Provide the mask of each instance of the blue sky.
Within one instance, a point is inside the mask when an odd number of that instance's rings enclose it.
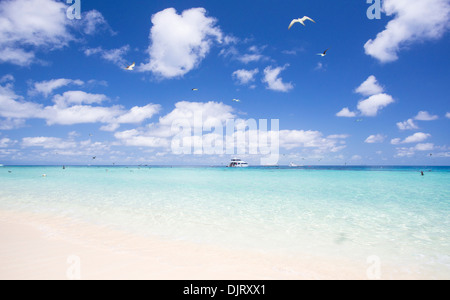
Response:
[[[333,165],[449,165],[450,159],[448,82],[450,77],[450,61],[446,56],[450,49],[449,30],[450,4],[449,0],[383,0],[381,19],[369,19],[366,12],[371,5],[364,0],[340,1],[267,1],[197,1],[81,1],[81,19],[68,19],[66,12],[70,4],[57,0],[9,0],[0,2],[0,164],[192,164],[223,165],[234,155],[222,154],[175,154],[171,145],[177,136],[171,125],[182,118],[192,122],[192,115],[201,111],[204,125],[212,120],[224,125],[227,119],[279,119],[280,164]],[[305,27],[298,23],[288,30],[291,19],[310,16],[316,23],[306,21]],[[261,156],[244,153],[241,157],[253,164],[259,164]],[[123,69],[133,62],[137,65],[132,72]],[[324,58],[316,54],[329,48]]]

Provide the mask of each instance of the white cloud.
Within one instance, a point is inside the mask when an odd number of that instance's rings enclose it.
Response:
[[[74,24],[78,24],[78,23],[82,24],[82,29],[85,34],[92,35],[96,33],[101,30],[109,30],[113,35],[113,33],[109,26],[107,22],[101,13],[96,10],[92,10],[83,14],[82,19],[81,17],[81,22],[77,22]]]
[[[66,46],[73,38],[68,29],[68,20],[65,13],[66,7],[62,2],[51,0],[16,0],[14,1],[4,1],[0,2],[0,52],[1,61],[8,62],[24,66],[30,64],[34,58],[34,53],[32,49],[40,49],[38,48],[51,49],[60,48]]]
[[[422,144],[417,144],[415,147],[416,150],[419,151],[430,151],[434,149],[434,144],[430,143],[420,143]]]
[[[3,76],[0,79],[0,84],[5,83],[12,82],[16,81],[15,80],[14,76],[10,74],[7,74]]]
[[[413,119],[420,121],[431,121],[439,119],[440,118],[436,115],[431,115],[426,111],[420,111],[416,117]]]
[[[68,19],[66,15],[66,11],[68,7],[64,1],[52,0],[16,0],[12,1],[0,1],[0,63],[6,62],[22,66],[28,66],[36,61],[36,52],[42,50],[49,51],[66,47],[72,41],[78,40],[71,32],[73,28],[78,28],[86,34],[93,34],[97,28],[107,25],[103,17],[99,12],[94,10],[84,13],[83,18],[74,22]]]
[[[351,136],[347,134],[333,134],[335,135],[330,135],[326,138],[331,139],[346,139]]]
[[[0,130],[8,130],[15,129],[19,128],[24,127],[25,123],[25,119],[8,118],[4,120],[0,120]]]
[[[379,110],[383,109],[385,107],[394,102],[394,99],[390,95],[382,93],[383,94],[380,94],[374,95],[365,100],[359,102],[357,107],[360,111],[363,116],[375,116],[377,115]]]
[[[241,69],[234,72],[233,71],[232,77],[236,79],[240,85],[246,85],[250,83],[255,81],[255,75],[259,73],[259,71],[257,68],[253,70],[249,70]]]
[[[235,58],[245,64],[246,64],[263,60],[267,60],[268,58],[262,54],[262,51],[265,47],[250,46],[248,50],[248,53],[241,55],[239,55]]]
[[[9,119],[24,119],[32,117],[38,112],[42,110],[42,105],[34,103],[28,102],[23,101],[23,98],[15,94],[12,90],[12,85],[7,85],[5,86],[0,86],[0,116]]]
[[[150,57],[148,63],[140,65],[138,70],[143,71],[150,71],[163,78],[173,78],[182,76],[197,67],[206,56],[215,42],[222,43],[223,34],[220,29],[215,26],[216,19],[206,16],[206,10],[203,8],[194,8],[183,11],[180,16],[174,8],[168,8],[153,15],[152,20],[153,26],[150,33],[150,40],[151,44],[148,51]]]
[[[269,66],[264,69],[264,78],[262,82],[267,84],[266,88],[271,90],[283,92],[287,92],[293,89],[293,87],[292,83],[284,83],[282,78],[280,77],[279,76],[282,71],[286,69],[289,65],[284,65],[286,66],[273,68]]]
[[[341,111],[336,114],[336,116],[341,117],[349,117],[349,118],[357,116],[356,115],[356,113],[349,110],[349,108],[343,108]]]
[[[387,16],[394,16],[394,19],[387,24],[386,29],[378,34],[375,40],[369,40],[364,46],[366,54],[371,56],[384,63],[394,61],[398,59],[398,54],[400,50],[414,43],[441,38],[449,28],[450,4],[448,0],[383,0],[383,10]]]
[[[18,119],[30,119],[35,118],[40,119],[44,119],[48,125],[69,125],[87,123],[122,124],[128,123],[133,124],[139,123],[150,118],[159,111],[160,105],[149,104],[143,107],[135,107],[129,110],[125,110],[124,107],[117,105],[111,107],[93,106],[90,104],[99,104],[108,98],[104,95],[100,94],[91,94],[80,91],[70,91],[63,94],[54,96],[53,100],[56,105],[50,106],[44,106],[36,103],[24,101],[23,98],[15,94],[11,88],[11,84],[4,87],[0,85],[0,117],[6,118],[11,123]]]
[[[376,134],[378,135],[370,135],[365,141],[365,143],[370,143],[368,144],[376,143],[380,143],[384,142],[385,138],[385,136],[380,134]]]
[[[72,141],[63,141],[62,139],[53,137],[27,137],[22,139],[22,147],[41,147],[45,149],[67,149],[74,148],[76,147],[76,143]]]
[[[367,80],[360,85],[356,90],[355,88],[355,92],[360,94],[364,96],[372,96],[378,94],[385,92],[384,91],[383,87],[379,85],[375,76],[371,75],[372,76],[369,76]]]
[[[336,139],[337,135],[326,137],[324,137],[322,132],[316,131],[292,130],[280,130],[279,135],[280,143],[280,147],[284,148],[288,150],[296,148],[317,148],[318,153],[333,152],[337,152],[346,147]],[[339,137],[344,139],[343,135],[339,135]]]
[[[59,95],[55,95],[53,98],[53,102],[59,107],[66,107],[75,104],[75,105],[88,104],[99,104],[104,101],[108,99],[105,95],[101,94],[92,94],[81,91],[69,91]]]
[[[17,141],[12,140],[8,138],[3,138],[1,139],[0,140],[0,148],[6,148],[11,146],[14,145]]]
[[[31,94],[36,93],[40,93],[44,95],[46,97],[51,94],[55,90],[62,87],[66,86],[71,85],[71,84],[80,86],[84,85],[84,82],[80,80],[75,80],[69,79],[62,78],[58,79],[55,79],[47,81],[37,82],[35,83],[33,88],[30,92]]]
[[[450,120],[450,112],[447,112],[446,114],[446,118],[449,118]]]
[[[376,78],[372,75],[357,88],[356,87],[355,92],[365,96],[371,96],[364,100],[358,102],[357,108],[362,116],[366,116],[373,117],[377,116],[378,112],[385,107],[394,102],[394,99],[389,95],[382,92],[384,91],[383,87],[379,85]],[[357,112],[353,112],[348,109],[349,108],[345,108],[336,114],[339,117],[355,117],[357,114]]]
[[[131,130],[120,132],[115,133],[115,137],[125,145],[130,146],[142,147],[159,148],[161,147],[166,148],[170,146],[170,141],[168,138],[152,136],[151,133],[147,132],[139,131],[134,129]]]
[[[411,157],[415,155],[416,151],[429,151],[434,150],[435,147],[434,144],[430,143],[425,143],[427,144],[417,144],[416,146],[412,147],[406,147],[396,148],[397,152],[396,156],[399,157]]]
[[[402,141],[400,138],[396,138],[392,140],[391,139],[391,144],[397,145],[396,144],[416,143],[422,142],[431,137],[431,135],[425,133],[420,132],[413,134],[413,135],[406,138]]]
[[[38,136],[40,137],[26,137],[22,139],[21,146],[24,148],[40,148],[48,150],[48,151],[39,152],[39,157],[54,156],[56,151],[57,155],[68,156],[73,156],[78,158],[83,156],[87,156],[91,157],[94,153],[97,157],[97,161],[101,159],[98,155],[105,154],[111,154],[110,145],[100,142],[92,142],[91,140],[75,141],[72,136],[68,139],[53,137]]]
[[[160,118],[159,125],[171,126],[174,121],[181,120],[187,120],[191,126],[202,126],[202,121],[205,126],[215,125],[216,123],[225,124],[226,120],[234,119],[235,115],[233,113],[234,109],[230,106],[220,103],[211,101],[206,103],[181,101],[175,104],[175,109],[168,114]],[[195,117],[200,118],[196,125]]]
[[[401,122],[397,123],[397,127],[401,130],[411,130],[418,129],[418,126],[415,124],[413,119],[408,119],[407,121],[403,122]]]
[[[117,117],[117,123],[132,124],[140,123],[156,114],[160,111],[160,105],[149,104],[147,105],[142,107],[136,106],[132,108],[127,112]]]
[[[112,63],[122,68],[123,68],[132,63],[125,59],[126,54],[130,51],[130,45],[126,45],[120,48],[106,50],[101,47],[93,48],[89,48],[84,50],[84,54],[87,56],[98,55],[103,59]]]
[[[421,142],[427,139],[432,136],[429,134],[425,134],[427,133],[418,132],[420,133],[415,133],[415,134],[406,138],[402,143],[414,143]]]
[[[234,46],[224,49],[221,50],[219,54],[225,57],[229,57],[242,63],[247,64],[262,61],[266,61],[270,59],[270,58],[262,54],[263,50],[267,47],[263,46],[259,47],[255,45],[252,45],[254,46],[250,46],[247,50],[246,53],[243,54]]]

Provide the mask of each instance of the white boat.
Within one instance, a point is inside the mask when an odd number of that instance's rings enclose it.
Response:
[[[237,168],[242,168],[247,167],[250,165],[247,162],[243,161],[242,160],[237,158],[233,158],[230,163],[228,167]]]
[[[298,165],[292,162],[289,164],[289,167],[295,168],[296,167],[304,167],[304,165]]]

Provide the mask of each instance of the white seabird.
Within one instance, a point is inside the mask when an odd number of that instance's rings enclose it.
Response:
[[[302,17],[304,18],[293,19],[290,24],[288,29],[292,29],[291,28],[295,23],[299,23],[303,25],[304,26],[306,26],[304,22],[307,20],[311,21],[315,23],[317,23],[314,20],[306,16]]]

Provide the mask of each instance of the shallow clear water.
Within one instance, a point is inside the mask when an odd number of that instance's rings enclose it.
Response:
[[[240,249],[255,249],[259,251],[283,253],[287,255],[313,254],[364,262],[368,256],[377,255],[382,261],[402,267],[417,266],[414,270],[434,274],[438,277],[450,278],[450,168],[442,167],[425,168],[415,167],[381,167],[261,168],[236,169],[222,168],[78,167],[69,167],[64,170],[60,167],[0,167],[0,209],[52,213],[140,234]],[[420,176],[420,170],[426,170],[425,176]]]

